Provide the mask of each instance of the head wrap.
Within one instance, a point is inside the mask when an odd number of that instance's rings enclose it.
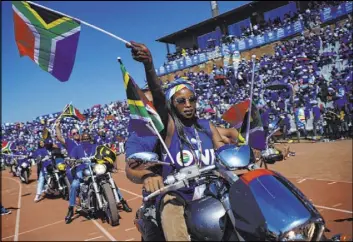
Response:
[[[165,91],[165,95],[167,100],[170,100],[175,93],[185,88],[186,88],[195,93],[195,91],[192,83],[189,82],[181,78],[180,78],[176,80],[167,85]]]

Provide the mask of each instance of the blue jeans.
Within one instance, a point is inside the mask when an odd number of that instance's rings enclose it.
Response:
[[[82,170],[77,172],[76,171],[76,175],[73,180],[70,187],[69,202],[69,206],[74,206],[77,194],[77,189],[79,188],[80,182],[80,181],[83,177],[83,175]]]
[[[39,174],[39,178],[37,186],[37,190],[36,195],[41,195],[41,194],[43,191],[45,179],[44,177],[47,171],[46,172],[46,168],[44,168],[40,170]]]
[[[83,177],[83,175],[82,170],[76,173],[76,177],[74,179],[71,184],[69,198],[69,206],[74,206],[77,194],[77,189],[79,188],[80,182],[80,181]],[[120,201],[121,199],[122,201],[123,197],[120,191],[116,185],[116,191]]]

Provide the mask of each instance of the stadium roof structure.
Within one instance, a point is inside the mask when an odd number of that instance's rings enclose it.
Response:
[[[196,35],[201,35],[214,30],[218,26],[225,25],[227,26],[252,16],[253,13],[258,12],[266,12],[270,10],[284,5],[289,3],[289,1],[253,1],[219,15],[196,24],[173,33],[158,39],[156,41],[169,44],[175,44],[178,40],[182,39],[191,34]]]

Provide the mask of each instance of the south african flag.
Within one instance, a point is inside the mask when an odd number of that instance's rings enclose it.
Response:
[[[143,125],[136,120],[140,120],[148,123],[153,122],[158,132],[161,132],[164,128],[163,123],[152,102],[148,100],[142,91],[137,85],[133,79],[126,70],[121,60],[119,60],[120,64],[121,70],[123,74],[124,85],[126,90],[128,105],[129,105],[131,122],[129,127],[133,127],[133,130],[139,134],[144,134],[144,130],[147,127]]]
[[[71,74],[74,64],[81,26],[79,22],[72,19],[45,9],[24,1],[13,1],[12,3],[14,22],[15,39],[19,50],[20,56],[28,56],[45,71],[50,73],[60,81],[64,82],[68,80]]]
[[[81,114],[79,110],[75,108],[71,103],[70,105],[66,105],[64,109],[64,112],[62,114],[63,117],[70,117],[75,118],[81,121],[81,122],[85,120],[86,119],[84,115]]]

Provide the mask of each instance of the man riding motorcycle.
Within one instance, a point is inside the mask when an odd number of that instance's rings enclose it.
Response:
[[[73,158],[78,159],[85,157],[89,157],[94,155],[98,146],[97,144],[92,144],[90,135],[87,133],[83,133],[82,135],[81,142],[78,146],[73,149],[69,156]],[[67,216],[65,217],[65,221],[66,223],[70,223],[74,214],[74,208],[76,200],[77,190],[78,189],[80,185],[80,181],[83,177],[83,175],[82,170],[77,172],[76,173],[76,177],[75,175],[73,182],[72,180],[71,187],[69,197],[69,206]],[[124,199],[118,187],[116,185],[116,190],[117,192],[124,211],[128,212],[132,211],[125,200]]]
[[[155,72],[150,51],[142,44],[131,42],[132,56],[136,60],[144,63],[145,67],[148,85],[151,91],[156,109],[162,120],[165,128],[162,135],[170,151],[172,159],[169,157],[164,158],[164,162],[173,163],[177,170],[183,167],[192,165],[197,163],[200,167],[214,163],[214,148],[218,148],[225,144],[215,126],[207,120],[198,119],[196,116],[196,102],[197,100],[194,89],[190,83],[180,79],[172,82],[164,93]],[[185,201],[192,201],[195,194],[195,187],[192,187],[179,190],[177,194],[166,194],[161,200],[161,223],[166,241],[177,240],[188,241],[190,240],[184,216],[184,207]],[[171,166],[163,166],[163,171],[159,174],[153,172],[143,175],[144,189],[148,192],[153,192],[164,186],[163,181],[172,171]]]
[[[37,186],[37,190],[34,202],[38,202],[40,200],[42,192],[43,192],[44,184],[44,178],[46,171],[47,173],[46,168],[42,167],[40,163],[37,166],[38,171],[39,169],[39,176]],[[46,149],[45,144],[43,140],[41,140],[40,142],[39,140],[38,148],[33,154],[33,158],[41,157],[43,158],[46,156],[50,156],[50,152]]]

